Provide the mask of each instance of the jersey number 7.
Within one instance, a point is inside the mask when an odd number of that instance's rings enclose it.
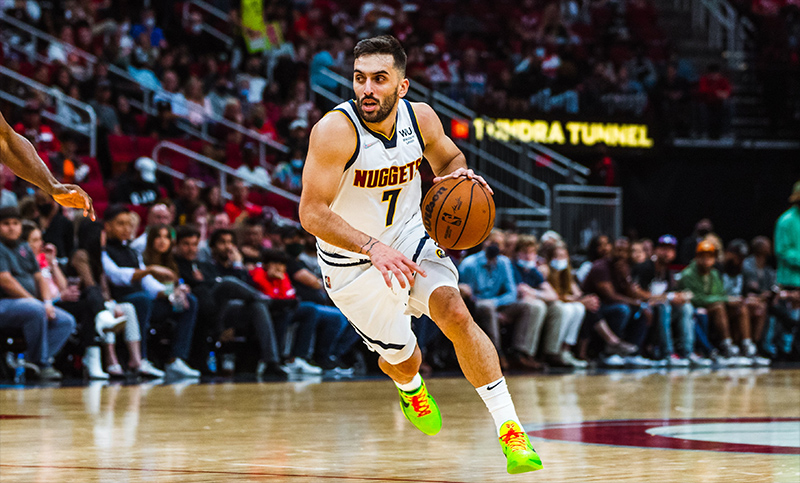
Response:
[[[397,201],[402,188],[397,189],[387,190],[383,192],[382,202],[389,202],[386,218],[386,225],[387,227],[392,225],[396,207]]]

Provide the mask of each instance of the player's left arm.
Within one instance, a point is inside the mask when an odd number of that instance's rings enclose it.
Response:
[[[18,176],[34,184],[53,197],[55,201],[64,206],[82,209],[85,216],[91,216],[93,221],[95,217],[91,199],[84,190],[75,185],[61,183],[54,178],[45,163],[41,160],[32,144],[25,138],[14,131],[0,113],[0,162],[6,165]]]
[[[431,107],[424,103],[412,103],[425,144],[424,149],[424,155],[430,164],[435,175],[434,184],[448,178],[466,177],[478,181],[493,193],[491,189],[483,178],[467,167],[466,159],[463,153],[445,133],[439,117]]]

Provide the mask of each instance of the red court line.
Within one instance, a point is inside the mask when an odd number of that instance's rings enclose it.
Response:
[[[17,468],[30,468],[76,470],[121,471],[134,471],[160,473],[168,473],[177,474],[184,473],[188,474],[231,475],[250,476],[272,478],[312,478],[325,479],[379,481],[404,482],[417,483],[467,483],[449,480],[430,480],[387,477],[363,477],[313,474],[291,474],[256,472],[238,472],[230,471],[166,469],[134,468],[104,467],[78,466],[43,465],[30,465],[0,464],[0,467]]]

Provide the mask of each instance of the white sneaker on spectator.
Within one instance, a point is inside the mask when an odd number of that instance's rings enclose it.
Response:
[[[625,360],[620,355],[614,354],[609,356],[605,356],[601,358],[601,361],[604,366],[611,367],[625,367]]]
[[[663,358],[665,359],[660,359],[652,360],[653,364],[653,367],[660,368],[665,368],[670,366],[670,362],[668,358]]]
[[[671,367],[689,367],[691,363],[689,359],[683,358],[675,354],[673,354],[669,357],[668,362]]]
[[[292,374],[300,374],[317,375],[321,375],[323,371],[322,368],[313,365],[309,363],[302,358],[296,357],[293,361],[285,363],[283,367],[287,373]]]
[[[693,353],[689,355],[688,359],[692,366],[697,367],[709,367],[714,364],[711,359],[705,358],[697,354]]]
[[[565,350],[560,353],[561,358],[566,364],[579,369],[584,369],[588,367],[588,362],[577,358],[569,350]]]
[[[754,366],[761,367],[766,367],[770,366],[771,362],[771,360],[767,358],[756,355],[751,358],[752,361]]]
[[[136,370],[138,374],[146,377],[157,378],[164,378],[165,372],[155,367],[151,362],[144,358],[140,363],[139,367]]]
[[[165,368],[166,372],[169,376],[178,377],[195,378],[199,378],[201,374],[200,371],[190,368],[181,358],[177,358],[172,362],[167,364]]]
[[[630,366],[637,367],[656,367],[656,362],[652,360],[646,358],[640,355],[636,355],[634,356],[629,356],[624,358],[625,364]]]
[[[751,339],[747,339],[742,342],[741,349],[741,354],[745,357],[752,358],[756,356],[758,351],[756,346]]]

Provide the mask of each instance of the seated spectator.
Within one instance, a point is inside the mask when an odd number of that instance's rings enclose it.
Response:
[[[563,339],[561,356],[562,360],[576,367],[582,367],[581,361],[588,359],[588,345],[590,336],[595,333],[601,337],[606,347],[613,348],[615,353],[625,356],[635,354],[637,347],[621,340],[610,328],[599,312],[600,306],[600,301],[596,294],[584,295],[572,274],[568,252],[564,243],[558,243],[553,245],[545,246],[542,251],[545,263],[542,268],[546,273],[546,278],[558,295],[563,313],[563,317],[567,320],[564,325],[576,331],[574,320],[578,320],[579,333],[566,332],[558,337]],[[578,340],[582,341],[578,358],[573,354],[574,346]],[[576,359],[578,363],[571,360]]]
[[[687,265],[695,258],[697,245],[705,239],[709,234],[713,233],[713,224],[709,219],[705,218],[696,223],[693,233],[688,237],[684,239],[681,245],[679,263]]]
[[[508,351],[501,345],[501,325],[511,325],[513,332],[510,355],[519,365],[532,369],[541,369],[541,365],[534,360],[546,313],[546,306],[524,299],[518,300],[518,290],[515,282],[513,265],[508,258],[500,254],[501,248],[505,241],[502,232],[493,231],[485,242],[482,251],[465,258],[459,266],[460,280],[460,287],[465,297],[475,301],[476,313],[476,321],[487,334],[504,360]]]
[[[267,170],[259,164],[257,148],[256,144],[252,142],[246,142],[242,148],[242,158],[243,164],[236,170],[236,174],[241,177],[249,188],[253,183],[261,185],[267,185],[271,184],[271,178]]]
[[[698,98],[700,110],[701,136],[717,139],[726,134],[729,128],[729,121],[732,114],[732,109],[729,99],[732,93],[732,88],[728,79],[721,73],[719,64],[709,64],[707,73],[700,78],[698,89]]]
[[[0,208],[11,206],[18,206],[18,200],[16,194],[12,191],[6,189],[6,174],[4,166],[0,165]]]
[[[149,334],[150,323],[157,324],[173,317],[177,321],[170,362],[166,365],[167,373],[179,377],[199,377],[199,372],[187,366],[184,360],[189,354],[197,310],[196,298],[185,291],[182,286],[171,290],[178,278],[177,273],[170,268],[157,264],[145,265],[141,258],[128,244],[131,234],[131,213],[124,205],[113,205],[106,210],[104,222],[107,241],[102,257],[103,268],[108,280],[112,297],[119,302],[130,302],[136,309],[141,334]],[[146,254],[160,261],[167,259],[166,254],[171,248],[171,240],[168,227],[154,228],[149,232]],[[147,359],[147,339],[142,337],[142,362],[137,370],[141,375],[161,377],[163,373],[152,366]]]
[[[225,203],[222,197],[220,187],[215,185],[205,187],[201,194],[201,198],[208,210],[212,215],[216,215],[218,213],[224,212],[224,207]],[[229,223],[233,221],[230,219]]]
[[[266,299],[253,287],[251,277],[236,260],[241,256],[236,251],[234,232],[226,229],[215,230],[211,236],[212,262],[204,262],[197,259],[200,234],[194,227],[187,225],[177,228],[175,261],[177,262],[180,277],[186,281],[198,299],[199,309],[197,330],[202,337],[195,340],[204,340],[206,336],[224,343],[231,341],[239,334],[254,334],[260,350],[259,374],[282,376],[287,375],[281,368],[276,336]]]
[[[314,304],[320,318],[319,322],[322,332],[320,339],[331,343],[318,344],[319,349],[317,359],[323,369],[332,371],[336,375],[353,375],[353,369],[347,367],[341,359],[361,338],[350,325],[339,309],[333,306],[324,288],[322,277],[315,272],[319,272],[319,265],[315,257],[312,264],[308,264],[306,259],[301,257],[305,250],[305,241],[301,232],[294,228],[287,228],[282,235],[282,242],[289,257],[287,265],[287,272],[292,283],[296,290],[298,299],[302,302]]]
[[[281,163],[276,168],[274,175],[274,180],[278,186],[288,191],[295,193],[300,193],[302,186],[302,172],[304,164],[304,152],[295,149],[292,153],[292,159],[288,162]]]
[[[608,236],[602,235],[597,235],[590,240],[587,249],[588,260],[581,265],[575,273],[576,278],[581,285],[584,282],[593,265],[596,261],[609,256],[613,248],[611,244]]]
[[[725,252],[725,261],[723,267],[722,279],[725,292],[728,296],[737,297],[741,300],[742,322],[740,338],[741,342],[742,355],[753,360],[757,365],[768,365],[769,361],[758,356],[758,346],[763,335],[767,316],[767,305],[764,299],[755,294],[751,294],[746,290],[743,271],[743,263],[748,254],[748,247],[746,241],[736,238],[729,243]]]
[[[60,151],[61,147],[59,142],[50,126],[42,122],[41,115],[42,105],[38,98],[32,96],[26,102],[23,112],[22,121],[14,126],[15,131],[29,140],[33,145],[37,152],[51,153]]]
[[[313,355],[313,341],[319,319],[318,311],[311,304],[299,303],[296,296],[296,292],[287,273],[288,258],[286,254],[275,250],[267,250],[264,255],[263,266],[258,266],[249,272],[254,282],[264,294],[271,298],[270,310],[276,325],[276,334],[281,345],[285,345],[287,331],[291,325],[297,325],[294,337],[294,343],[289,347],[282,348],[282,353],[287,354],[287,358],[283,367],[286,372],[314,375],[322,374],[322,369],[309,363]]]
[[[190,112],[188,107],[186,98],[183,93],[179,91],[179,79],[176,73],[172,70],[168,70],[163,74],[162,83],[162,89],[154,96],[153,101],[157,106],[162,103],[167,103],[170,107],[170,111],[173,116],[180,118],[188,118]]]
[[[177,123],[177,115],[172,112],[170,103],[164,100],[156,102],[157,116],[148,118],[144,128],[144,134],[158,139],[171,139],[183,137],[183,132],[179,127]]]
[[[651,296],[651,301],[656,317],[661,355],[671,366],[680,367],[691,365],[706,367],[711,365],[711,361],[696,354],[694,350],[695,332],[694,308],[691,304],[692,293],[687,291],[677,291],[675,275],[669,267],[675,260],[677,245],[677,239],[671,235],[665,235],[659,238],[655,251],[654,259],[635,265],[632,271],[632,280]],[[673,342],[673,326],[679,335],[679,346]]]
[[[100,134],[104,135],[121,135],[122,131],[117,113],[112,105],[112,96],[111,85],[108,80],[101,80],[96,86],[93,100],[89,103],[95,111],[97,118],[98,128],[101,128]]]
[[[73,184],[82,182],[86,179],[90,172],[89,166],[82,163],[77,154],[77,141],[74,136],[70,131],[65,131],[60,135],[61,148],[60,152],[49,154],[49,162],[54,176],[61,182]]]
[[[633,267],[641,264],[646,262],[648,258],[646,254],[644,245],[643,241],[638,240],[631,243],[631,253],[630,262]]]
[[[231,183],[230,191],[232,198],[224,205],[224,211],[226,212],[231,223],[235,223],[241,214],[256,206],[252,203],[248,201],[249,190],[245,183],[241,180],[237,179]]]
[[[719,272],[713,267],[716,262],[717,249],[711,242],[703,241],[698,244],[696,258],[688,267],[681,272],[677,290],[690,290],[693,294],[692,301],[693,305],[704,309],[708,314],[716,335],[721,341],[720,346],[724,360],[717,354],[712,354],[720,363],[729,364],[736,361],[725,360],[732,358],[738,358],[740,354],[739,347],[733,344],[729,320],[733,319],[733,325],[738,327],[741,335],[749,335],[749,323],[747,319],[746,310],[742,310],[742,301],[740,297],[726,295],[722,279]]]
[[[791,333],[800,320],[792,314],[791,305],[786,291],[782,291],[777,285],[776,270],[768,264],[768,260],[772,254],[772,245],[768,237],[758,236],[751,243],[751,254],[743,263],[743,287],[748,297],[756,297],[762,300],[767,304],[768,310],[767,326],[764,334],[774,334],[778,331]],[[773,357],[778,356],[778,348],[769,337],[764,336],[760,345],[763,352]]]
[[[134,205],[150,205],[156,202],[160,196],[160,189],[157,183],[156,172],[157,165],[151,158],[145,157],[141,157],[129,166],[127,173],[121,176],[117,184],[117,188],[111,192],[111,201],[116,202]]]
[[[174,203],[175,218],[177,225],[193,224],[193,222],[190,218],[189,215],[195,212],[198,207],[202,205],[200,197],[200,182],[195,178],[186,178],[182,183],[177,198]]]
[[[174,206],[167,204],[169,200],[163,200],[151,206],[148,211],[147,218],[147,223],[142,234],[130,243],[130,247],[140,255],[144,253],[147,244],[148,234],[151,227],[163,225],[171,225],[174,219],[173,214]]]
[[[537,268],[538,256],[535,236],[520,236],[515,248],[515,255],[514,262],[518,293],[521,299],[543,305],[546,315],[544,329],[544,351],[548,363],[559,366],[586,368],[588,364],[571,356],[571,347],[575,345],[585,311],[581,309],[579,314],[572,314],[572,310],[576,306],[568,306],[560,302],[559,296],[543,275]],[[573,341],[569,345],[565,342],[567,338]],[[561,267],[562,261],[555,264]],[[569,354],[564,354],[565,349]]]
[[[262,261],[265,250],[269,248],[269,239],[265,238],[264,221],[257,217],[249,217],[244,220],[242,231],[241,243],[239,248],[242,254],[244,263],[249,270],[253,268]]]
[[[141,371],[141,335],[135,307],[129,303],[119,303],[111,299],[107,282],[102,265],[102,253],[105,248],[105,236],[102,223],[83,219],[78,228],[78,248],[73,255],[67,268],[68,284],[76,286],[80,289],[81,297],[77,304],[79,308],[84,300],[92,302],[88,306],[94,314],[91,322],[86,326],[81,325],[80,332],[82,341],[87,347],[87,355],[93,345],[99,342],[102,346],[106,364],[104,373],[101,359],[93,355],[83,361],[90,379],[106,379],[110,377],[124,377],[125,373],[116,352],[116,331],[123,330],[128,356],[128,368],[136,372]],[[104,310],[108,313],[105,317],[113,319],[110,323],[100,320],[103,324],[98,324],[98,314]],[[61,306],[68,310],[71,308],[60,302]],[[124,328],[119,327],[120,322],[124,323]],[[100,340],[96,340],[99,332]]]
[[[590,271],[583,283],[584,292],[598,295],[601,302],[600,313],[614,333],[622,339],[636,346],[641,350],[651,324],[652,313],[645,301],[647,296],[630,282],[629,243],[625,237],[615,241],[614,248],[610,255],[594,262]],[[653,362],[640,355],[626,357],[624,363],[636,366],[654,366]],[[618,352],[617,348],[607,346],[605,351],[606,357],[603,361],[609,365],[619,365],[619,360],[614,355]]]
[[[184,91],[185,95],[186,117],[189,122],[196,126],[200,126],[205,123],[206,119],[205,104],[202,82],[197,77],[191,76],[187,82]]]
[[[59,371],[52,367],[52,359],[63,347],[76,325],[74,317],[62,309],[54,306],[48,283],[42,275],[37,261],[30,247],[21,239],[22,231],[21,217],[16,207],[0,208],[0,329],[16,328],[22,330],[27,347],[25,359],[37,367],[39,377],[44,380],[57,380],[63,377]]]
[[[118,95],[116,102],[116,110],[119,122],[121,135],[132,136],[140,134],[140,127],[136,120],[136,116],[132,110],[129,99],[124,95]]]
[[[44,242],[55,245],[57,252],[59,258],[65,258],[72,254],[74,247],[74,230],[72,222],[63,214],[63,208],[59,205],[48,195],[39,189],[37,189],[34,197],[36,205],[36,211],[38,215],[35,220],[37,224],[42,230]]]

